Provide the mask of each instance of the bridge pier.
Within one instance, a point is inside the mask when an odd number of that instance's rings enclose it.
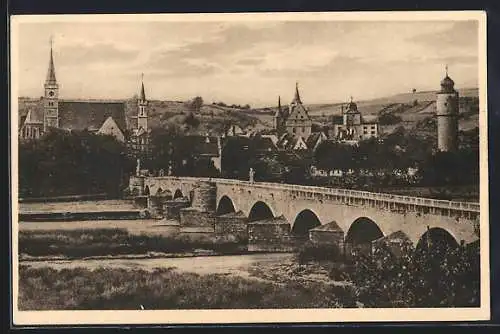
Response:
[[[216,185],[214,182],[206,181],[198,181],[195,185],[193,191],[193,199],[190,207],[180,209],[180,219],[181,233],[204,233],[214,236],[215,232],[216,216]]]

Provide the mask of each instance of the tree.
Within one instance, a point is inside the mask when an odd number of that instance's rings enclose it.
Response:
[[[53,129],[38,140],[19,144],[19,167],[20,197],[52,196],[101,193],[105,192],[112,196],[118,196],[123,188],[128,176],[134,170],[135,162],[128,158],[126,154],[126,147],[112,136],[98,135],[85,131],[74,131],[70,133],[62,130]]]
[[[198,96],[196,96],[191,100],[190,105],[192,111],[199,113],[204,102],[202,97]]]

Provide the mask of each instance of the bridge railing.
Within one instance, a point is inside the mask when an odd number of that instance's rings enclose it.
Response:
[[[220,184],[244,186],[248,186],[254,188],[260,188],[272,190],[302,191],[317,194],[322,194],[338,196],[343,196],[361,199],[376,200],[409,205],[413,205],[437,208],[479,212],[480,208],[479,203],[471,202],[462,202],[441,200],[419,197],[406,196],[384,193],[377,193],[364,191],[336,188],[332,188],[311,186],[288,184],[283,184],[264,182],[252,182],[232,179],[212,178],[180,177],[174,177],[168,176],[166,177],[154,177],[155,180],[174,180],[179,182],[186,181],[196,182],[197,181],[212,181]]]

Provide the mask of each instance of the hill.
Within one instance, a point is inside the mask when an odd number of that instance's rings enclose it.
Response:
[[[205,134],[209,132],[216,134],[221,134],[224,126],[230,125],[237,125],[242,128],[259,129],[266,128],[267,124],[262,122],[256,115],[254,111],[241,108],[225,107],[214,105],[204,105],[198,110],[194,111],[188,102],[184,101],[167,101],[153,100],[149,102],[150,126],[153,128],[166,127],[170,124],[176,124],[182,127],[186,122],[187,116],[192,112],[198,126],[192,127],[190,132],[194,133]],[[28,113],[28,110],[36,108],[42,108],[42,100],[40,99],[25,97],[19,97],[18,102],[19,121]],[[133,121],[133,117],[137,112],[137,101],[134,97],[130,99],[122,100],[125,104],[126,121],[128,125]]]
[[[230,124],[239,126],[244,129],[255,131],[273,128],[273,116],[277,110],[277,106],[261,108],[252,108],[248,106],[228,106],[221,103],[204,104],[198,110],[194,110],[187,101],[169,101],[153,100],[149,102],[150,127],[164,127],[174,124],[185,126],[188,114],[193,114],[198,126],[191,128],[190,132],[202,134],[209,132],[216,134],[222,133],[222,129]],[[396,94],[391,96],[367,100],[356,101],[358,108],[364,117],[378,117],[384,114],[390,114],[401,120],[396,123],[381,125],[382,132],[391,133],[396,127],[403,126],[408,129],[413,129],[424,124],[431,124],[436,111],[435,107],[436,91],[423,91],[421,92]],[[459,90],[460,98],[460,120],[459,125],[461,130],[467,130],[479,126],[478,88],[468,88]],[[333,116],[341,116],[341,103],[334,103],[330,104],[305,104],[314,123],[324,125],[331,125]],[[41,99],[21,97],[19,101],[19,116],[26,115],[28,108],[41,107]],[[133,115],[137,112],[136,105],[136,99],[124,100],[126,107],[127,123],[131,122]]]

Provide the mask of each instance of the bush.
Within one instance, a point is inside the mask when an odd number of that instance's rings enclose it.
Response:
[[[397,258],[386,251],[381,251],[372,256],[359,255],[354,258],[354,264],[349,272],[350,280],[359,287],[356,294],[359,301],[367,307],[479,307],[480,282],[479,267],[479,251],[456,248],[441,252],[434,250],[430,252],[425,251],[409,252],[404,256]]]
[[[321,245],[314,243],[308,240],[299,250],[297,256],[298,262],[302,264],[311,261],[328,261],[335,262],[341,260],[342,255],[341,251],[338,246],[334,245]]]

